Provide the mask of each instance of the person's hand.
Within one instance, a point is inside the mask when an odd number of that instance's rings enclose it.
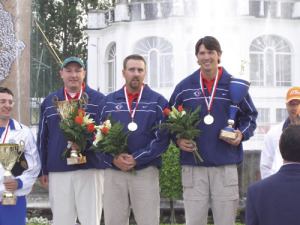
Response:
[[[47,190],[49,186],[49,182],[48,175],[44,175],[38,178],[38,179],[42,186],[46,188]]]
[[[177,139],[177,144],[181,150],[188,152],[193,152],[195,149],[194,143],[193,145],[189,140],[185,139]]]
[[[17,190],[18,186],[18,182],[14,179],[7,179],[9,180],[5,180],[3,183],[5,187],[6,190],[9,191],[13,191]]]
[[[133,157],[127,154],[122,154],[118,155],[118,157],[113,159],[113,164],[117,167],[123,171],[127,171],[131,169],[135,166],[136,163],[134,159],[132,161],[132,159]],[[134,160],[134,163],[133,161]]]
[[[235,139],[225,138],[223,138],[221,139],[228,143],[234,146],[238,146],[241,142],[243,138],[243,134],[238,130],[234,130],[234,133],[236,133],[236,135]]]
[[[133,167],[137,164],[136,161],[132,155],[129,155],[129,157],[127,157],[127,161],[132,163]]]

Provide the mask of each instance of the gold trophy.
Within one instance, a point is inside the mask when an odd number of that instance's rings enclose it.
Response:
[[[2,165],[5,170],[4,177],[5,180],[11,179],[12,175],[11,171],[17,160],[19,163],[20,158],[23,153],[25,149],[25,144],[23,140],[21,140],[19,145],[17,144],[0,144],[0,161]],[[3,206],[4,205],[16,205],[16,197],[13,192],[14,191],[9,191],[5,190],[1,201]],[[21,150],[20,154],[18,154],[19,147]]]
[[[238,105],[244,98],[247,94],[250,86],[250,82],[246,80],[239,77],[232,77],[230,81],[229,88],[229,93],[231,100],[232,104],[230,106],[229,117],[228,122],[228,126],[222,129],[219,136],[221,139],[224,138],[234,139],[236,138],[236,134],[233,127],[235,121],[234,120],[236,114],[239,110],[239,106]],[[241,68],[240,75],[241,77],[244,73],[245,65],[248,61],[242,60],[241,64]]]
[[[76,100],[58,101],[58,98],[55,94],[52,99],[52,104],[55,110],[60,117],[62,122],[63,121],[69,118],[69,116],[74,110],[81,109],[85,111],[87,107],[88,103],[88,95],[84,92],[83,91],[81,98],[81,99]],[[81,164],[86,163],[86,156],[81,156],[83,155],[77,151],[80,151],[76,149],[72,149],[70,154],[70,158],[67,158],[67,165]],[[67,147],[70,148],[69,144]]]

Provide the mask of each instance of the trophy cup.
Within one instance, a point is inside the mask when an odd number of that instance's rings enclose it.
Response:
[[[247,94],[250,86],[250,82],[241,78],[236,77],[232,77],[230,81],[229,88],[229,93],[231,100],[232,104],[230,106],[230,110],[228,122],[228,126],[222,129],[219,136],[221,139],[225,138],[234,139],[236,138],[236,134],[233,127],[234,123],[234,119],[236,114],[239,109],[238,105],[244,98]],[[242,60],[240,75],[243,75],[244,71],[244,67],[247,62],[244,60]]]
[[[63,121],[67,119],[68,119],[70,115],[74,110],[81,109],[85,111],[87,107],[88,101],[88,95],[84,92],[83,91],[81,98],[81,99],[76,100],[58,101],[58,98],[55,94],[52,99],[52,104],[55,110],[60,117],[62,122]],[[70,158],[67,158],[67,165],[81,164],[86,163],[86,156],[82,156],[82,154],[78,152],[80,150],[75,149],[71,149]],[[71,147],[68,144],[67,148]]]
[[[17,144],[0,144],[0,161],[2,165],[5,170],[4,177],[5,180],[11,179],[12,175],[11,171],[15,164],[19,160],[25,149],[25,144],[23,140],[21,140],[19,145]],[[13,192],[14,191],[9,191],[5,190],[1,201],[3,206],[4,205],[16,205],[16,197]],[[18,154],[19,147],[21,150],[20,154]]]

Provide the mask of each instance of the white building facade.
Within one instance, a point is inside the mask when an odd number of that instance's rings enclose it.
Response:
[[[87,82],[93,88],[107,94],[120,88],[124,85],[124,79],[121,72],[123,68],[123,59],[133,53],[142,55],[146,60],[147,64],[146,73],[146,81],[152,89],[162,94],[169,99],[177,83],[199,68],[195,55],[195,44],[202,36],[214,36],[219,40],[223,52],[220,65],[233,75],[239,75],[242,71],[244,78],[251,80],[250,94],[259,112],[258,127],[254,137],[243,145],[246,150],[260,150],[264,136],[270,127],[284,120],[287,116],[285,108],[285,98],[287,90],[292,86],[300,86],[300,62],[300,40],[300,1],[292,0],[263,1],[243,0],[212,0],[208,1],[196,0],[133,0],[129,1],[119,0],[114,8],[104,11],[94,9],[89,11],[87,28],[88,42]],[[247,62],[242,66],[243,61]]]

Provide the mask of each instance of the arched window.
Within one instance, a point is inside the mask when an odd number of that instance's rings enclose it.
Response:
[[[106,81],[107,85],[107,89],[108,93],[110,93],[116,90],[116,44],[114,43],[110,48],[108,53],[107,64],[107,77]]]
[[[187,69],[187,74],[191,74],[195,72],[195,70],[200,68],[199,64],[197,62],[197,57],[195,55],[195,47],[196,43],[195,41],[191,41],[188,43],[187,50],[187,66],[186,71]]]
[[[171,43],[166,39],[159,37],[149,37],[141,40],[134,46],[133,53],[143,56],[147,64],[145,82],[149,84],[149,86],[153,88],[166,87],[173,87],[173,82],[174,72],[173,65],[174,61],[173,56],[173,47]]]
[[[257,86],[291,86],[292,82],[291,65],[291,48],[288,42],[278,36],[274,35],[266,35],[257,38],[251,43],[250,50],[250,74],[251,84]]]

